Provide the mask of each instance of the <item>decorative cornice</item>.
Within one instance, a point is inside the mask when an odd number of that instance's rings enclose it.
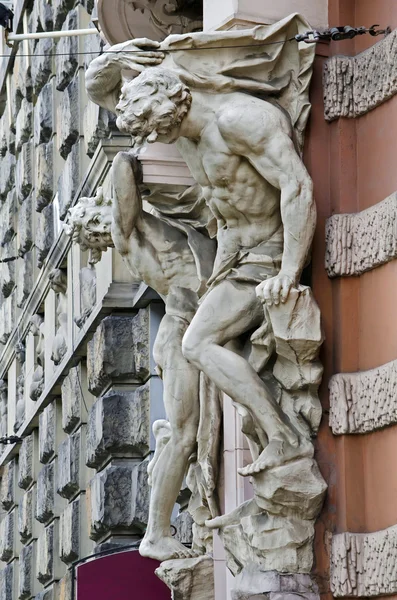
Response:
[[[374,533],[364,534],[343,533],[333,536],[331,558],[331,590],[334,597],[373,597],[393,594],[397,593],[397,525]]]
[[[334,435],[351,434],[361,434],[374,431],[393,424],[397,423],[397,360],[374,369],[362,372],[333,375],[329,383],[330,395],[330,426]]]
[[[397,193],[393,193],[390,197],[370,208],[359,213],[334,215],[328,219],[326,226],[326,250],[325,265],[329,277],[360,275],[385,263],[397,258]]]
[[[365,114],[389,99],[397,93],[397,30],[394,31],[372,47],[364,52],[354,57],[344,56],[334,56],[325,63],[323,79],[324,93],[324,111],[326,120],[331,121],[340,117],[355,118]]]

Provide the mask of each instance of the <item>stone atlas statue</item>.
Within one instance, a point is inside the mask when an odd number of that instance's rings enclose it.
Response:
[[[166,313],[159,330],[154,353],[164,380],[164,398],[168,420],[154,424],[157,448],[149,469],[152,488],[149,523],[140,551],[143,555],[162,560],[187,558],[210,550],[211,530],[219,529],[233,575],[255,568],[290,573],[310,573],[313,557],[314,522],[321,508],[326,486],[313,457],[313,440],[322,416],[317,392],[323,371],[317,357],[323,340],[319,310],[308,287],[300,285],[301,272],[308,261],[316,220],[312,181],[301,159],[305,126],[310,112],[309,91],[314,55],[313,47],[288,41],[309,26],[299,15],[292,15],[276,24],[238,31],[171,35],[160,43],[142,38],[119,44],[92,61],[85,77],[88,94],[94,102],[116,113],[118,129],[133,136],[132,152],[118,154],[113,163],[113,198],[107,201],[100,192],[95,199],[82,199],[68,214],[66,229],[81,245],[94,249],[96,261],[101,251],[114,244],[132,274],[154,288],[165,299]],[[230,514],[220,516],[217,499],[222,392],[230,397],[239,412],[253,461],[240,470],[240,475],[252,477],[253,498]],[[176,145],[198,184],[183,194],[171,194],[142,185],[137,156],[142,145],[157,142]],[[188,468],[188,484],[192,492],[189,508],[194,520],[194,543],[191,551],[170,536],[171,511]],[[141,193],[145,189],[152,211],[143,211]]]

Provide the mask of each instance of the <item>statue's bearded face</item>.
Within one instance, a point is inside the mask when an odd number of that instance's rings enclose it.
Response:
[[[173,72],[159,68],[151,68],[123,86],[119,102],[116,107],[117,117],[117,126],[120,130],[133,136],[137,145],[141,145],[145,142],[153,143],[157,140],[168,143],[175,141],[178,137],[180,124],[188,112],[191,104],[191,96],[188,89]]]

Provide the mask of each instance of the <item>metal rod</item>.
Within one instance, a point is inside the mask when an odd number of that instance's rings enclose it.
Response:
[[[13,34],[9,34],[7,37],[9,42],[19,42],[25,40],[32,39],[55,38],[67,37],[89,35],[95,34],[99,35],[98,29],[94,28],[89,29],[71,30],[41,32],[33,33]]]

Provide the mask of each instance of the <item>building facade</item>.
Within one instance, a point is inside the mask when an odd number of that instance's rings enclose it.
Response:
[[[131,274],[115,247],[97,254],[74,243],[65,230],[69,210],[86,198],[113,197],[112,162],[118,153],[131,149],[131,136],[118,131],[113,113],[91,101],[84,78],[91,61],[102,53],[105,45],[142,37],[162,41],[169,34],[201,31],[225,34],[278,22],[297,11],[316,29],[349,25],[390,27],[390,33],[374,38],[368,33],[349,40],[316,43],[310,90],[311,114],[306,131],[303,159],[313,182],[318,215],[310,262],[303,275],[320,309],[325,340],[319,357],[325,369],[319,392],[323,413],[314,448],[320,474],[312,484],[316,507],[310,514],[316,531],[288,541],[290,561],[273,589],[234,589],[240,565],[224,551],[225,538],[216,531],[209,542],[202,534],[202,550],[211,554],[210,562],[190,569],[193,584],[165,569],[159,575],[170,585],[175,598],[229,600],[280,596],[373,597],[396,594],[397,518],[394,497],[397,484],[394,380],[396,355],[393,272],[396,268],[396,207],[397,171],[394,167],[396,84],[395,71],[397,8],[392,0],[261,0],[176,2],[166,9],[161,2],[34,0],[15,0],[14,33],[35,33],[98,27],[102,35],[25,40],[9,48],[3,32],[0,73],[1,107],[0,130],[0,438],[18,438],[0,446],[0,600],[92,600],[76,595],[75,574],[79,562],[92,555],[124,548],[135,552],[148,523],[150,489],[146,470],[157,446],[152,424],[166,418],[163,402],[163,386],[152,350],[165,309],[163,296]],[[251,462],[249,445],[230,397],[222,396],[221,427],[218,494],[222,516],[254,498],[251,482],[236,472]],[[156,143],[139,156],[143,176],[142,191],[175,199],[197,185],[184,159],[174,147]],[[198,528],[187,508],[191,491],[184,482],[171,522],[175,537],[189,547]],[[268,555],[280,545],[281,560],[288,561],[284,538],[271,542]],[[264,572],[279,572],[277,567],[265,566]],[[315,356],[323,340],[319,334]]]

